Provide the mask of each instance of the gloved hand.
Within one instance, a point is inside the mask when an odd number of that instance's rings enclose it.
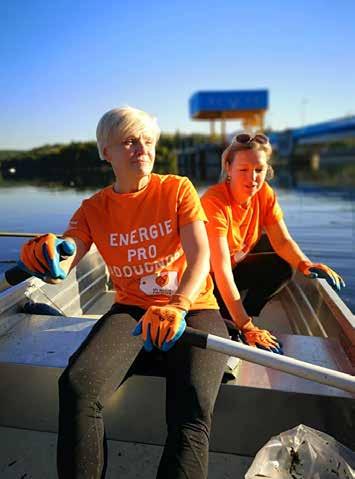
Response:
[[[345,283],[341,276],[339,275],[333,270],[326,265],[321,263],[313,263],[310,261],[301,261],[298,265],[298,270],[303,273],[307,277],[313,279],[318,277],[326,279],[329,285],[339,292],[343,286],[345,288]]]
[[[272,335],[269,331],[259,328],[253,324],[251,320],[241,328],[240,336],[242,341],[246,344],[250,346],[255,347],[283,355],[282,344],[278,341],[276,337]]]
[[[23,245],[21,251],[18,266],[25,271],[32,275],[42,279],[49,276],[53,279],[63,279],[68,275],[60,266],[60,260],[68,256],[72,256],[76,252],[76,247],[74,243],[68,240],[58,239],[54,234],[50,233],[48,234],[39,236],[31,240]]]
[[[188,310],[191,305],[190,301],[182,295],[174,295],[170,303],[162,306],[150,306],[138,323],[132,333],[135,336],[142,334],[144,342],[144,349],[147,351],[152,351],[154,346],[164,351],[170,350],[182,335],[186,327],[185,317]]]

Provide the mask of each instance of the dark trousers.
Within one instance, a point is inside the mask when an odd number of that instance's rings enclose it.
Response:
[[[288,283],[293,275],[293,268],[273,250],[266,235],[263,235],[260,241],[255,247],[241,262],[237,264],[233,270],[234,281],[239,291],[248,290],[243,301],[244,308],[249,316],[259,316],[261,311],[268,301]],[[218,289],[215,282],[214,293],[219,305],[222,317],[228,319],[232,319]]]
[[[138,307],[115,304],[108,313],[99,320],[83,343],[70,359],[68,365],[59,380],[59,427],[57,465],[59,479],[97,479],[105,477],[106,463],[106,443],[103,419],[103,408],[105,401],[123,382],[145,362],[154,362],[155,358],[164,354],[164,367],[166,378],[166,417],[168,429],[167,438],[157,475],[158,479],[207,479],[208,469],[208,454],[210,430],[213,410],[227,358],[222,354],[200,349],[186,344],[181,339],[170,351],[163,353],[157,350],[147,354],[142,348],[142,338],[130,335],[144,311]],[[217,310],[201,310],[189,312],[185,319],[189,326],[224,337],[228,337],[227,329]]]

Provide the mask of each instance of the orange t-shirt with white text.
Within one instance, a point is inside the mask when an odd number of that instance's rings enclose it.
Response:
[[[116,293],[116,302],[147,308],[151,305],[166,304],[177,289],[186,267],[186,258],[180,241],[179,228],[196,220],[207,221],[196,191],[188,178],[174,175],[164,175],[152,174],[148,186],[137,192],[120,194],[114,191],[112,185],[103,189],[88,199],[83,201],[81,206],[74,214],[65,233],[66,236],[80,238],[88,248],[94,243],[107,265]],[[208,275],[199,294],[191,309],[219,309],[213,294],[213,280]]]
[[[261,188],[250,200],[248,204],[244,206],[236,203],[230,191],[229,183],[223,182],[212,186],[202,195],[201,202],[208,219],[206,226],[209,238],[213,240],[214,237],[226,237],[228,243],[231,259],[232,266],[243,259],[259,240],[265,226],[278,222],[283,218],[283,213],[276,197],[275,193],[269,184],[265,182]]]

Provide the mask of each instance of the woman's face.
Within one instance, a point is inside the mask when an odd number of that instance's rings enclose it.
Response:
[[[150,174],[153,168],[155,159],[155,152],[156,140],[150,131],[143,131],[142,133],[129,135],[120,141],[115,141],[104,149],[105,158],[110,162],[115,173],[116,179],[140,179]]]
[[[229,164],[227,164],[227,172],[230,177],[230,186],[233,196],[238,202],[243,203],[247,201],[260,190],[265,180],[268,166],[265,152],[248,149],[236,152],[233,161]]]

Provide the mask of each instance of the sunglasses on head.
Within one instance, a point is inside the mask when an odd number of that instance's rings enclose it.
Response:
[[[254,141],[260,144],[265,144],[269,143],[269,138],[265,135],[260,133],[255,135],[254,137],[250,135],[247,133],[241,133],[236,136],[233,141],[234,142],[242,144],[248,144]]]

